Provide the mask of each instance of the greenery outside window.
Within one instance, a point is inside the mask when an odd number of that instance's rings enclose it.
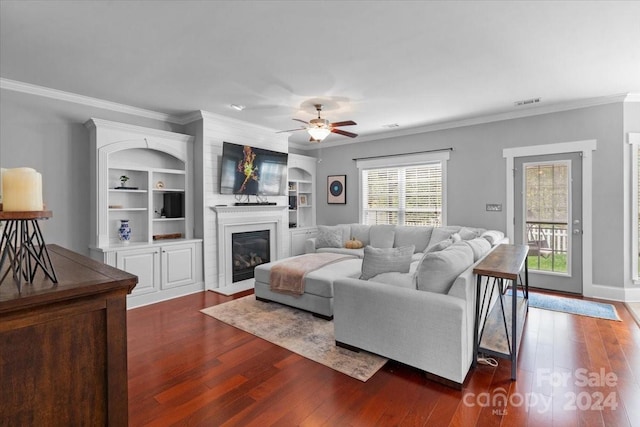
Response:
[[[386,224],[416,226],[440,226],[446,224],[446,202],[445,198],[446,168],[446,161],[449,157],[449,152],[437,152],[358,160],[357,164],[360,171],[360,218],[362,224]]]

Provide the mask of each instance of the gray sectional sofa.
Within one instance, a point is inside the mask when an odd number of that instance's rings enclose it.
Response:
[[[352,255],[353,257],[315,270],[305,275],[305,294],[298,296],[271,291],[269,284],[270,268],[284,259],[261,265],[255,268],[255,294],[257,299],[277,302],[312,312],[321,317],[334,319],[336,343],[349,348],[366,350],[423,370],[451,385],[459,385],[463,383],[472,361],[476,282],[472,269],[496,245],[508,242],[500,231],[458,226],[436,227],[424,227],[348,224],[335,226],[319,226],[318,237],[307,240],[305,248],[307,252],[330,252]],[[362,242],[364,248],[346,249],[344,244],[353,237]]]

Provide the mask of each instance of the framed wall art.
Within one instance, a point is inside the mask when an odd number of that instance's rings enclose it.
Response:
[[[346,204],[346,175],[331,175],[327,177],[327,204]]]

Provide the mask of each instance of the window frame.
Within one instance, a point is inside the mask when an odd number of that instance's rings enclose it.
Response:
[[[356,165],[358,169],[359,191],[358,199],[359,207],[359,219],[360,223],[364,223],[364,207],[365,201],[363,200],[364,190],[364,185],[363,172],[366,170],[386,168],[396,168],[421,165],[432,163],[440,163],[441,167],[442,181],[441,193],[442,207],[442,216],[441,221],[443,226],[447,225],[447,165],[450,155],[451,150],[431,152],[415,153],[401,155],[382,156],[373,158],[356,159]]]

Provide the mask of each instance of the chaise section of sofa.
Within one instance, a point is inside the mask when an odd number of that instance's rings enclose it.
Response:
[[[255,295],[257,299],[264,301],[271,301],[308,311],[319,317],[329,320],[333,318],[334,304],[334,290],[333,285],[334,281],[340,278],[356,278],[360,276],[362,259],[354,258],[331,264],[309,273],[305,277],[305,291],[303,295],[298,296],[272,291],[270,287],[270,271],[272,266],[280,262],[286,262],[287,259],[259,265],[255,269]]]
[[[425,371],[429,377],[456,388],[461,388],[472,363],[475,314],[476,277],[473,273],[473,268],[486,254],[471,263],[454,279],[450,287],[437,286],[430,290],[425,287],[420,289],[420,275],[428,283],[430,271],[417,269],[418,287],[406,287],[378,281],[343,278],[334,281],[334,324],[336,344],[353,349],[360,349],[389,358]],[[480,287],[482,293],[487,284],[485,279]],[[442,253],[450,252],[452,249],[444,249]]]

